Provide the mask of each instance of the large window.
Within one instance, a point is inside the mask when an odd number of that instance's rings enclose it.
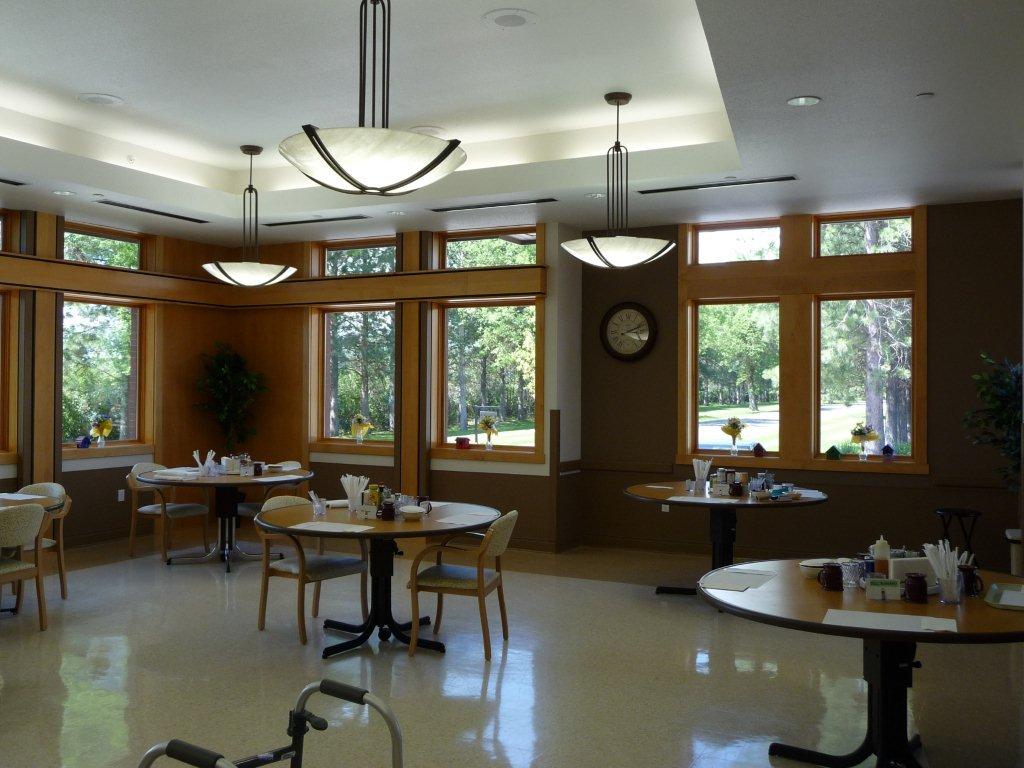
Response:
[[[693,249],[679,264],[677,284],[680,310],[677,463],[688,466],[693,458],[713,456],[716,462],[749,469],[784,470],[798,469],[927,474],[926,360],[922,350],[927,349],[927,208],[884,210],[837,215],[787,214],[774,221],[680,225],[680,241]],[[729,455],[738,422],[737,457]]]
[[[712,264],[741,261],[767,261],[779,259],[781,243],[781,227],[775,223],[770,224],[710,225],[697,226],[694,245],[698,264]]]
[[[69,225],[64,232],[64,250],[63,255],[65,260],[131,269],[139,269],[141,265],[141,257],[142,247],[140,238],[127,234],[76,229]]]
[[[747,451],[758,442],[769,452],[779,451],[779,305],[775,302],[703,304],[698,306],[697,391],[697,447],[702,450],[729,450],[733,439],[721,430],[730,419],[738,417],[745,426],[737,442],[738,447]]]
[[[66,443],[89,433],[93,423],[107,419],[111,421],[112,429],[106,440],[137,440],[139,435],[140,334],[142,309],[138,307],[94,302],[65,300],[63,307],[63,323],[62,436]]]
[[[442,267],[451,269],[532,264],[537,264],[537,241],[536,232],[532,230],[510,230],[476,233],[455,233],[444,236],[442,251]]]
[[[533,448],[537,446],[537,302],[527,301],[443,305],[441,309],[444,347],[441,433],[438,442],[453,445],[459,437],[469,438],[471,446],[482,447],[486,442],[486,434],[479,424],[484,417],[490,417],[496,422],[498,433],[493,438],[493,445],[512,448]]]
[[[818,236],[819,256],[834,256],[885,253],[903,253],[912,251],[912,219],[909,214],[900,216],[859,218],[818,218]]]
[[[337,276],[395,272],[397,267],[397,248],[394,241],[367,241],[348,243],[329,243],[324,245],[324,276]]]
[[[912,456],[912,299],[905,297],[873,297],[869,298],[821,300],[819,304],[820,330],[819,421],[820,451],[824,452],[834,446],[847,455],[860,452],[861,446],[852,442],[851,431],[860,423],[878,433],[878,440],[864,443],[868,454],[879,454],[885,445],[891,445],[897,455]]]
[[[386,307],[323,312],[324,344],[323,437],[354,441],[361,432],[365,441],[394,442],[396,419],[395,374],[395,308]]]

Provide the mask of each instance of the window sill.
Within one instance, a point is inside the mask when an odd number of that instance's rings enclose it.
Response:
[[[460,449],[452,447],[438,445],[430,449],[429,458],[435,459],[483,461],[492,461],[514,463],[526,463],[537,464],[544,463],[545,457],[543,453],[532,449],[498,448],[488,451],[481,446],[473,446],[467,449]]]
[[[736,468],[781,469],[872,473],[887,474],[908,474],[925,475],[929,474],[929,466],[911,459],[895,460],[891,462],[883,462],[880,458],[872,457],[866,462],[862,462],[855,456],[845,456],[839,460],[830,460],[823,457],[817,457],[804,461],[791,460],[778,456],[755,457],[748,454],[733,456],[725,452],[708,451],[696,454],[676,455],[676,465],[691,465],[694,458],[713,458],[717,464]]]
[[[104,457],[149,454],[153,454],[155,450],[153,445],[139,442],[117,442],[103,447],[92,446],[83,449],[72,446],[64,445],[62,449],[62,459],[82,459]]]
[[[7,465],[18,464],[20,460],[20,455],[16,452],[0,451],[0,465]]]
[[[361,444],[357,443],[353,440],[323,439],[310,442],[309,447],[310,452],[356,454],[393,456],[395,452],[395,446],[393,442],[381,441],[367,441]]]

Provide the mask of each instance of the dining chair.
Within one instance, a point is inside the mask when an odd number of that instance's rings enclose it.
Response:
[[[61,509],[51,512],[49,516],[53,523],[53,538],[42,537],[41,545],[44,550],[51,549],[55,550],[57,561],[61,598],[66,600],[68,595],[66,563],[64,549],[64,521],[69,514],[72,506],[72,501],[61,484],[50,482],[42,482],[28,485],[20,489],[18,493],[42,496],[60,499],[63,503]],[[24,547],[24,551],[32,551],[35,544]]]
[[[202,518],[202,528],[204,549],[209,550],[208,524],[209,510],[207,505],[196,503],[179,503],[173,501],[175,489],[169,486],[159,486],[140,482],[137,476],[141,473],[167,468],[163,465],[146,462],[141,462],[133,465],[126,479],[130,494],[131,516],[129,538],[129,556],[133,558],[137,522],[140,515],[152,518],[159,523],[156,534],[159,538],[162,559],[166,562],[171,544],[171,521],[198,517]],[[140,505],[140,496],[146,493],[153,493],[155,503]]]
[[[365,622],[368,614],[367,579],[367,549],[365,540],[360,540],[360,556],[324,554],[322,537],[318,539],[318,553],[306,553],[298,539],[288,535],[267,533],[257,526],[262,542],[263,564],[258,621],[258,629],[263,632],[265,625],[269,580],[272,576],[297,580],[297,612],[299,639],[304,646],[307,642],[305,607],[305,586],[310,583],[314,584],[312,611],[312,617],[318,617],[322,581],[358,573],[361,577],[360,588],[362,617]],[[262,507],[263,511],[295,506],[312,508],[311,500],[296,496],[271,496]],[[294,547],[296,555],[272,561],[271,546],[278,543]]]
[[[496,520],[485,533],[466,533],[450,535],[441,544],[425,547],[413,561],[408,587],[411,591],[412,617],[419,616],[419,592],[432,592],[437,594],[436,615],[433,624],[434,635],[439,632],[443,609],[443,599],[446,594],[477,596],[483,637],[485,660],[491,660],[491,648],[485,598],[491,591],[497,591],[504,641],[508,641],[508,623],[502,583],[501,556],[507,548],[519,513],[513,510]],[[475,565],[470,566],[442,563],[443,554],[459,552],[471,560],[475,557]],[[414,655],[417,647],[419,630],[418,624],[414,619],[411,628],[410,656]],[[436,554],[436,563],[422,571],[418,568],[425,557]],[[456,546],[457,541],[477,543],[475,548]],[[489,558],[494,559],[494,569],[489,569],[484,566]]]
[[[261,494],[259,500],[240,502],[237,506],[237,514],[241,517],[254,518],[261,510],[265,502],[274,495],[298,495],[299,487],[303,481],[293,484],[266,486],[260,490],[257,486],[257,494]],[[300,461],[281,462],[285,467],[285,471],[301,469],[302,465]]]
[[[0,585],[13,582],[15,590],[15,605],[11,613],[17,614],[22,606],[24,580],[35,579],[40,631],[47,630],[47,621],[43,575],[41,566],[43,525],[47,518],[44,508],[36,503],[0,508],[0,550],[8,551],[8,555],[0,555]],[[21,553],[29,545],[34,545],[33,562],[22,561]]]

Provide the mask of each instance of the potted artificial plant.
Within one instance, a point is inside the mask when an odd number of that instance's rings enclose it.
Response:
[[[253,423],[253,413],[259,394],[267,389],[263,374],[249,370],[246,359],[227,344],[217,343],[214,353],[202,355],[202,372],[196,384],[198,392],[203,399],[196,405],[199,409],[213,415],[224,436],[225,442],[225,452],[230,454],[236,446],[255,434]]]

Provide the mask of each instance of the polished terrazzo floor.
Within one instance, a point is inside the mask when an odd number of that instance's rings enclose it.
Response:
[[[0,615],[0,767],[9,768],[135,766],[147,746],[174,736],[194,741],[236,758],[285,743],[286,714],[301,686],[326,676],[366,687],[390,701],[404,729],[407,767],[444,766],[722,768],[799,765],[767,756],[767,743],[776,739],[835,752],[849,751],[863,736],[865,695],[857,641],[804,634],[752,623],[717,612],[693,597],[655,596],[646,581],[699,568],[701,560],[650,554],[582,550],[570,555],[510,554],[506,580],[512,638],[502,650],[496,604],[492,601],[492,639],[498,639],[492,663],[483,660],[475,600],[448,598],[442,635],[449,648],[444,657],[423,651],[410,660],[403,646],[378,642],[346,656],[322,662],[319,649],[329,640],[310,619],[311,642],[300,647],[294,624],[294,584],[272,583],[267,632],[256,632],[258,564],[245,564],[228,576],[215,566],[162,566],[154,556],[116,562],[107,548],[72,551],[71,600],[60,601],[55,577],[49,580],[50,630],[38,633],[32,588],[22,616]],[[932,768],[1021,766],[1024,653],[1021,646],[922,647],[918,656],[925,662],[912,690],[912,717],[925,742],[922,762]],[[390,766],[386,728],[363,709],[317,696],[311,706],[337,727],[308,736],[306,768]],[[356,618],[358,581],[348,577],[324,587],[322,616]],[[406,593],[398,592],[398,613],[407,614]]]

